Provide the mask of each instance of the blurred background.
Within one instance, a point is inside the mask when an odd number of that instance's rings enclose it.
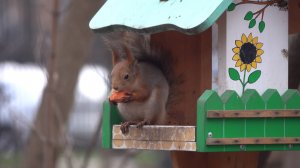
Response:
[[[141,167],[148,168],[161,167],[166,168],[171,167],[169,152],[122,150],[104,150],[100,147],[102,104],[107,97],[109,81],[108,77],[111,69],[111,56],[98,34],[92,32],[88,27],[88,22],[104,2],[100,0],[0,0],[0,168],[96,168]],[[300,64],[299,58],[300,38],[299,34],[293,34],[290,39],[289,59],[291,60],[290,69],[291,87],[299,88]],[[289,168],[299,166],[299,152],[273,152],[267,163],[268,167]]]
[[[0,168],[73,168],[128,167],[133,168],[142,166],[146,168],[163,167],[170,167],[169,153],[163,152],[120,150],[102,150],[100,144],[100,133],[102,109],[102,103],[107,98],[111,60],[110,53],[103,44],[100,36],[88,29],[88,22],[104,2],[100,0],[15,0],[0,0]]]

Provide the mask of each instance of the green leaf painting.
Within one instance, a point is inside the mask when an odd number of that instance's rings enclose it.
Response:
[[[256,24],[256,19],[252,19],[249,23],[249,28],[253,28]]]
[[[265,28],[265,22],[264,21],[260,21],[259,24],[259,30],[261,34],[264,30]]]
[[[248,24],[248,28],[251,29],[255,27],[256,25],[257,20],[261,19],[260,20],[258,26],[259,31],[260,33],[264,32],[266,25],[266,24],[264,21],[264,17],[266,9],[271,6],[278,6],[278,7],[282,5],[280,0],[276,0],[260,1],[248,0],[250,1],[244,1],[236,3],[231,3],[228,7],[228,11],[233,11],[237,6],[241,5],[252,4],[252,5],[254,4],[258,6],[264,6],[254,11],[249,11],[245,14],[244,19],[245,21],[249,22]],[[287,9],[287,5],[282,7]]]
[[[238,71],[237,70],[233,68],[229,68],[229,75],[232,80],[236,81],[240,79],[240,75]]]
[[[245,15],[244,20],[250,21],[248,20],[251,20],[253,17],[253,13],[254,12],[250,11]]]
[[[228,8],[227,10],[229,11],[233,11],[235,9],[236,5],[235,3],[231,3]]]
[[[261,71],[259,70],[257,70],[253,72],[248,76],[248,83],[251,84],[255,83],[259,78],[261,75]]]

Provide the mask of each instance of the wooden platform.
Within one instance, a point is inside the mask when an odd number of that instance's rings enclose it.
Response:
[[[113,127],[112,144],[112,148],[119,149],[141,149],[160,150],[164,150],[187,151],[196,151],[195,132],[195,126],[144,126],[143,128],[139,129],[134,126],[130,126],[128,134],[124,135],[120,129],[120,125],[114,125]]]

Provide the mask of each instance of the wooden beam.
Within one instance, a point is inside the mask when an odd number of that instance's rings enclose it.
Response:
[[[300,0],[290,0],[288,1],[288,5],[289,19],[288,17],[289,23],[289,34],[300,33],[300,19],[299,15],[300,11]]]
[[[153,125],[146,125],[142,127],[144,128],[139,129],[134,126],[130,126],[128,134],[122,134],[121,130],[120,129],[120,125],[114,125],[113,128],[113,134],[112,138],[115,140],[128,140],[149,141],[180,141],[191,142],[195,142],[195,126],[177,126]]]
[[[129,140],[112,140],[112,147],[115,149],[139,149],[158,150],[163,150],[182,151],[196,151],[196,142],[192,142],[174,141],[147,141]]]
[[[207,118],[269,118],[288,117],[300,117],[300,110],[245,110],[241,111],[237,110],[229,110],[219,111],[213,110],[215,111],[208,111],[207,114]]]
[[[294,137],[292,138],[207,138],[206,143],[208,145],[236,145],[241,144],[245,145],[250,144],[287,144],[300,144],[300,137]]]

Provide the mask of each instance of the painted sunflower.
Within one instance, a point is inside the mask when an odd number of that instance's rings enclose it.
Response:
[[[231,50],[234,52],[234,56],[231,58],[235,61],[236,61],[235,67],[240,67],[240,71],[243,72],[241,71],[247,70],[249,73],[251,69],[252,68],[256,69],[257,67],[257,63],[261,63],[262,61],[261,56],[264,52],[262,49],[263,43],[258,42],[258,37],[253,38],[252,34],[251,32],[247,38],[245,34],[242,34],[241,40],[236,40],[235,43],[236,47]]]

